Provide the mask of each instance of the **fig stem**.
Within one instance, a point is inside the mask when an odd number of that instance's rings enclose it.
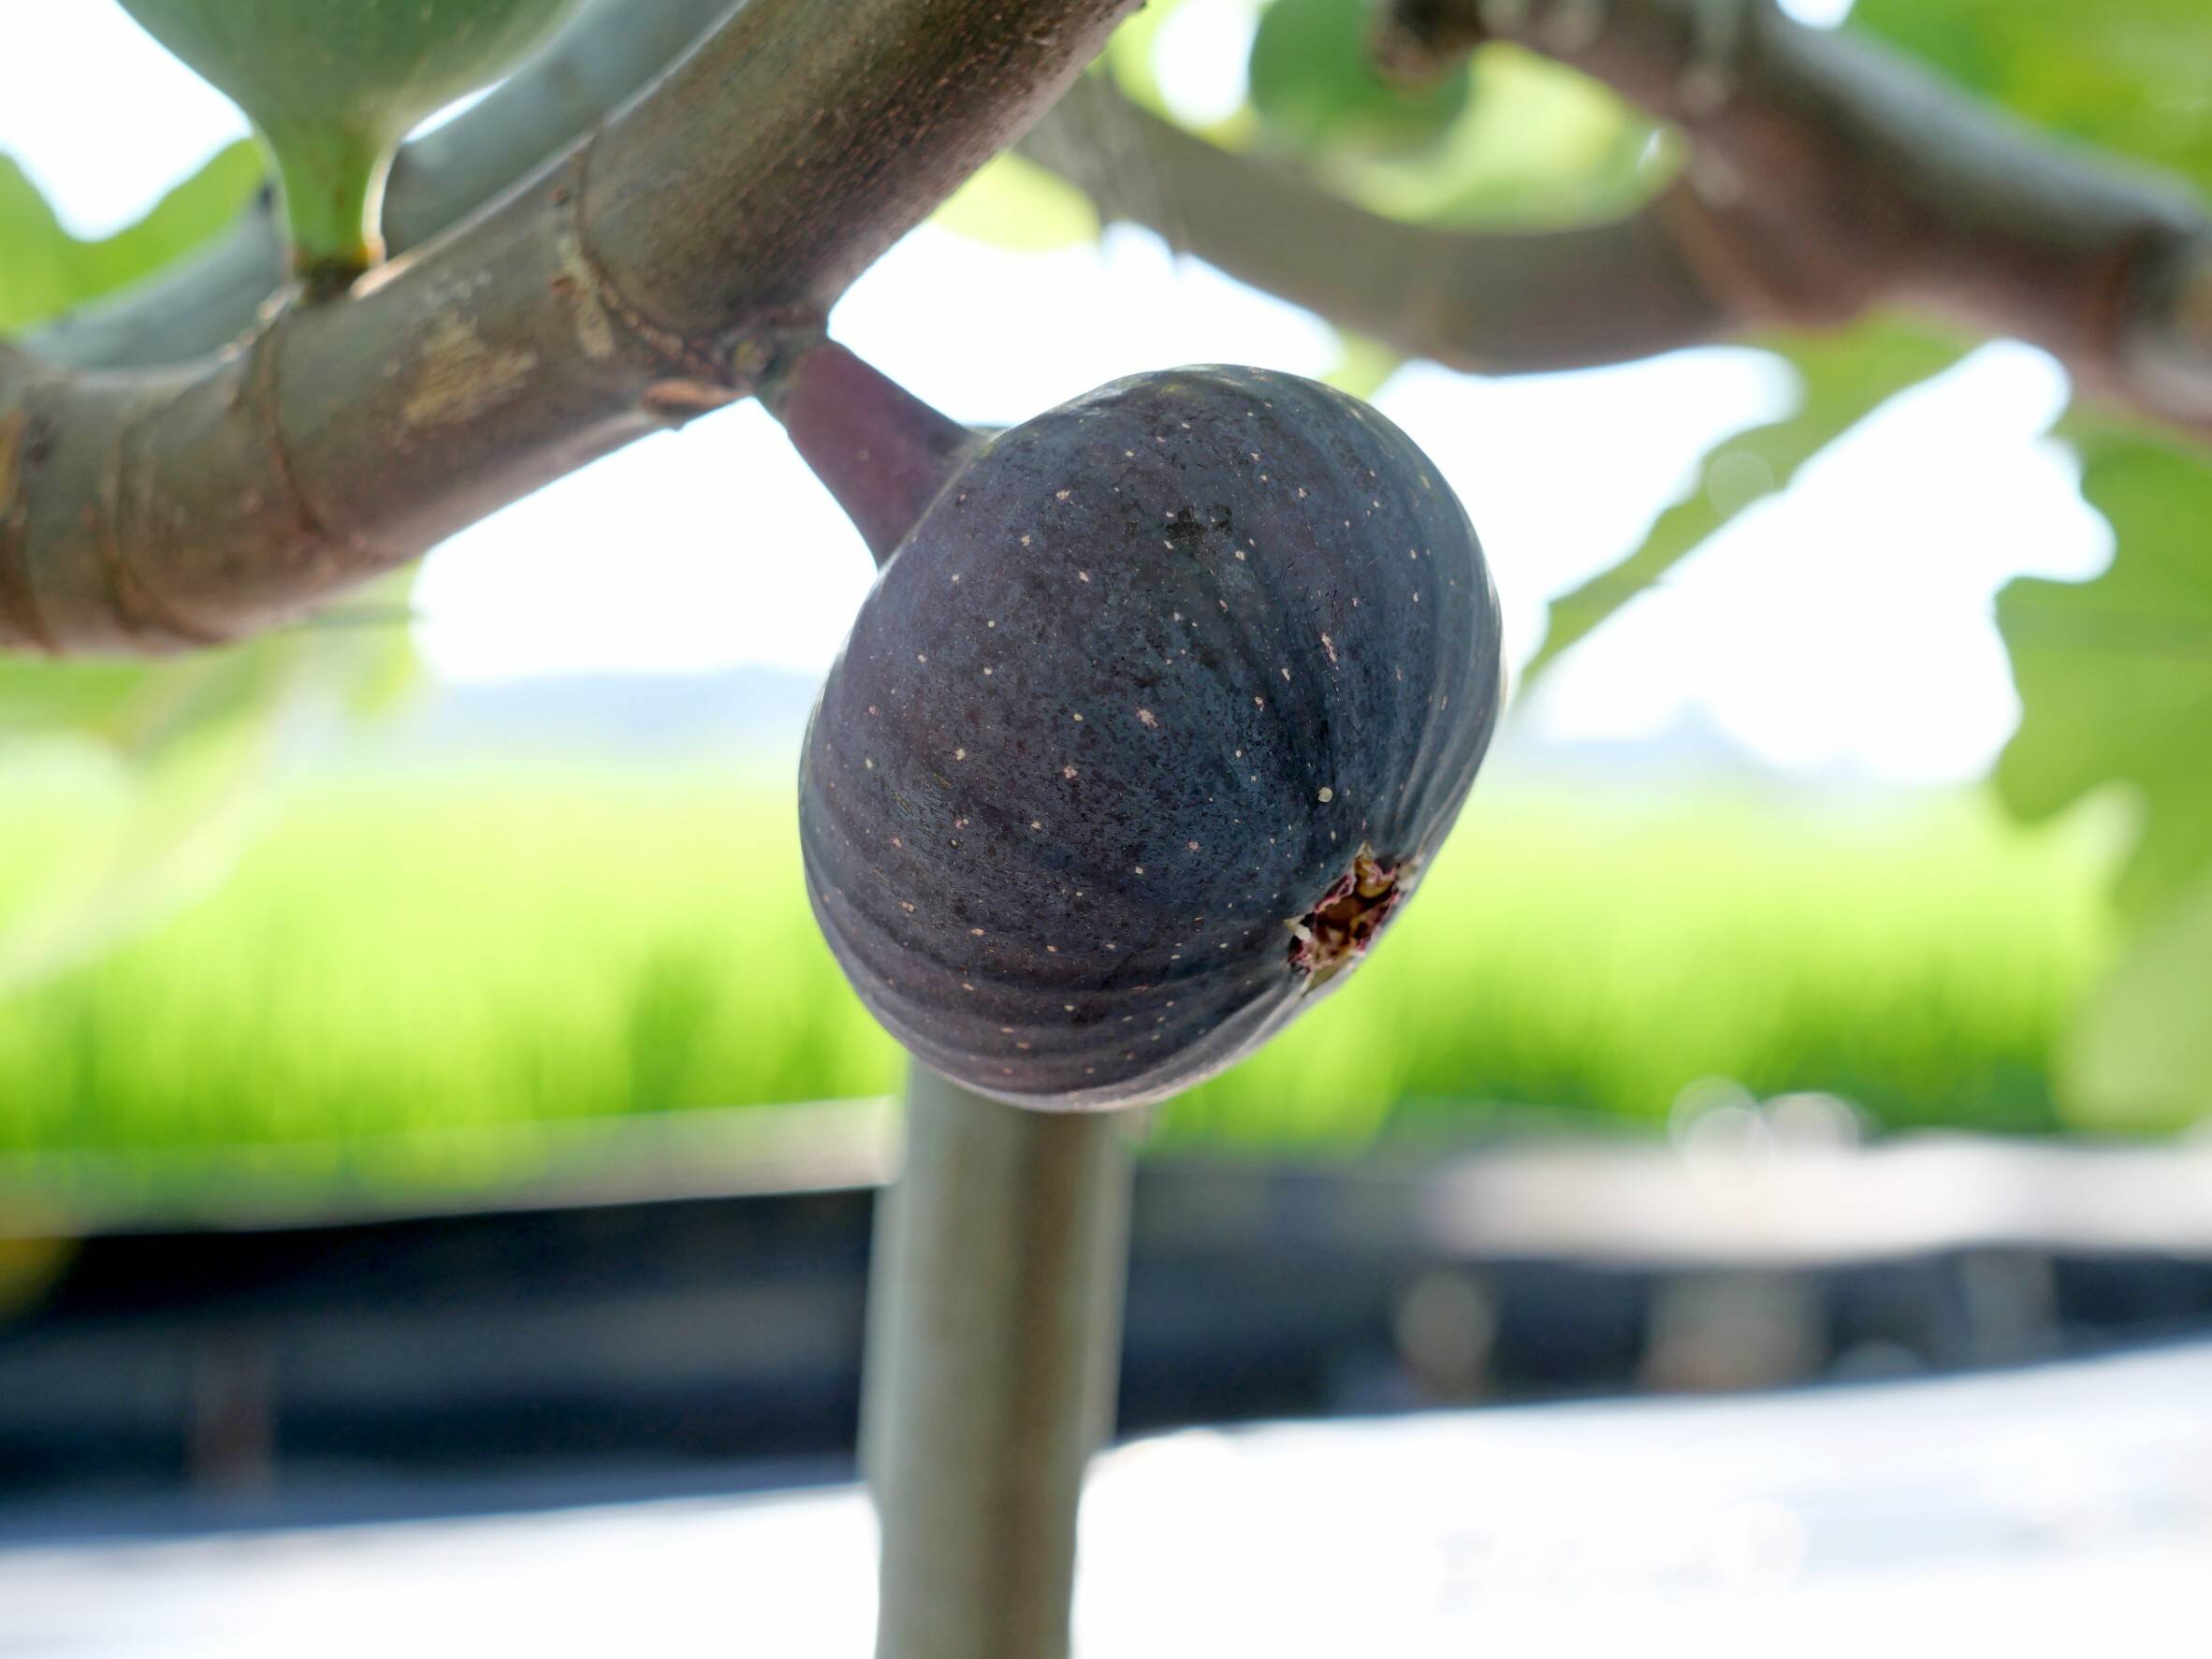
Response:
[[[757,389],[762,401],[783,425],[794,446],[858,530],[880,567],[982,441],[976,432],[945,416],[836,342],[821,339],[772,372]]]
[[[291,271],[312,298],[342,291],[357,277],[384,260],[385,245],[381,229],[384,193],[397,148],[391,141],[371,134],[338,128],[327,132],[296,131],[262,135],[263,145],[274,163],[287,230]]]
[[[1086,1461],[1111,1431],[1118,1363],[1132,1161],[1120,1113],[1030,1112],[975,1095],[915,1063],[909,1083],[904,1168],[880,1202],[872,1257],[860,1457],[882,1523],[877,1659],[1067,1659],[1079,1497]]]

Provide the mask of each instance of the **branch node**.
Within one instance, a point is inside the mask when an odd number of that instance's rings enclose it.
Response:
[[[699,415],[726,406],[743,396],[737,388],[722,383],[686,378],[672,378],[654,383],[647,387],[639,399],[640,411],[670,426],[679,427]]]
[[[273,478],[282,488],[301,537],[327,554],[341,548],[341,541],[311,502],[298,473],[283,425],[278,361],[282,331],[273,318],[254,336],[247,348],[247,375],[257,408],[264,447]],[[357,534],[350,539],[357,543],[364,539]]]
[[[575,308],[579,342],[588,357],[610,357],[614,344],[608,326],[610,318],[632,339],[677,371],[677,378],[706,385],[729,385],[734,398],[743,394],[732,379],[732,370],[713,350],[650,318],[628,298],[592,245],[586,215],[590,159],[602,129],[595,129],[572,153],[563,169],[572,176],[552,187],[552,201],[566,208],[569,234],[562,244],[562,269],[554,288]]]
[[[143,533],[128,519],[151,519],[156,492],[153,462],[141,459],[135,471],[141,486],[134,492],[128,487],[144,446],[138,441],[141,432],[159,428],[165,416],[187,396],[196,382],[187,376],[169,386],[164,394],[148,396],[118,422],[96,485],[97,508],[88,504],[82,511],[83,523],[93,534],[113,604],[113,617],[126,633],[150,643],[203,646],[225,643],[226,633],[195,621],[158,593],[133,563],[131,549],[163,546],[159,532]]]

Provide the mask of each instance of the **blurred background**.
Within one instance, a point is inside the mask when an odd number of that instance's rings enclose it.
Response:
[[[2212,1330],[2212,815],[2205,811],[2212,633],[2151,652],[2066,623],[2111,599],[2138,546],[2181,570],[2212,628],[2212,473],[2203,456],[2078,406],[2053,359],[1900,317],[1571,373],[1486,379],[1406,361],[1099,213],[1148,185],[1109,122],[1084,178],[1001,157],[857,284],[832,319],[838,338],[959,419],[1007,424],[1136,369],[1230,359],[1325,378],[1371,399],[1435,458],[1480,530],[1506,607],[1515,705],[1460,827],[1387,949],[1279,1043],[1145,1119],[1122,1419],[1127,1429],[1911,1376],[2091,1355]],[[811,924],[800,880],[792,783],[808,708],[872,573],[866,551],[764,415],[749,403],[603,460],[445,544],[409,579],[247,648],[157,665],[0,662],[0,1534],[32,1553],[0,1595],[71,1581],[53,1553],[93,1539],[820,1483],[850,1470],[870,1193],[895,1157],[899,1055],[852,998]],[[1105,70],[1129,103],[1235,149],[1285,153],[1377,212],[1438,223],[1540,226],[1617,211],[1678,164],[1666,138],[1592,81],[1503,47],[1415,101],[1365,80],[1356,0],[1156,0],[1115,38]],[[0,14],[0,328],[27,332],[184,255],[250,206],[262,177],[239,115],[105,0]],[[1879,34],[2042,125],[2212,185],[2211,23],[2190,5],[1793,0],[1799,21]],[[1973,1500],[2058,1548],[2117,1536],[2148,1463],[2048,1427],[2072,1410],[2039,1397]],[[1819,1564],[1820,1499],[1768,1492],[1765,1462],[1735,1500],[1697,1497],[1723,1590],[1765,1595]],[[2212,1430],[2174,1404],[2156,1514],[2212,1542]],[[1110,1477],[1208,1480],[1252,1447],[1166,1439]],[[2084,1401],[2186,1401],[2205,1365],[2181,1347]],[[1649,1471],[1646,1548],[1679,1530],[1683,1467]]]

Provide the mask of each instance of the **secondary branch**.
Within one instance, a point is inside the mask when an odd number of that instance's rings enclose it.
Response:
[[[1229,272],[1412,356],[1487,374],[1538,371],[1620,361],[1697,343],[1724,331],[1730,320],[1684,255],[1669,224],[1679,189],[1618,221],[1550,231],[1479,232],[1410,224],[1374,214],[1323,189],[1290,166],[1226,152],[1128,101],[1100,80],[1085,79],[1021,142],[1022,153],[1084,189],[1104,216],[1145,224],[1183,249]],[[1115,148],[1101,159],[1099,135],[1109,135]]]
[[[1739,327],[1837,325],[1877,304],[1907,305],[2041,345],[2061,359],[2087,390],[2200,435],[2212,435],[2212,225],[2202,199],[2182,184],[2067,148],[1942,80],[1905,56],[1852,32],[1812,29],[1786,19],[1770,0],[1392,0],[1384,55],[1412,75],[1484,41],[1509,40],[1589,74],[1684,133],[1692,158],[1666,219],[1684,260]]]

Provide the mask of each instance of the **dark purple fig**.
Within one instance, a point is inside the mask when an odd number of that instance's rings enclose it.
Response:
[[[1433,464],[1378,413],[1321,385],[1258,370],[1201,366],[1121,380],[961,453],[941,427],[924,444],[957,468],[890,557],[826,682],[805,743],[801,833],[812,900],[832,949],[874,1014],[924,1063],[977,1091],[1026,1106],[1076,1110],[1133,1104],[1174,1094],[1248,1053],[1359,960],[1411,892],[1465,798],[1496,721],[1502,694],[1498,604],[1475,531]]]

